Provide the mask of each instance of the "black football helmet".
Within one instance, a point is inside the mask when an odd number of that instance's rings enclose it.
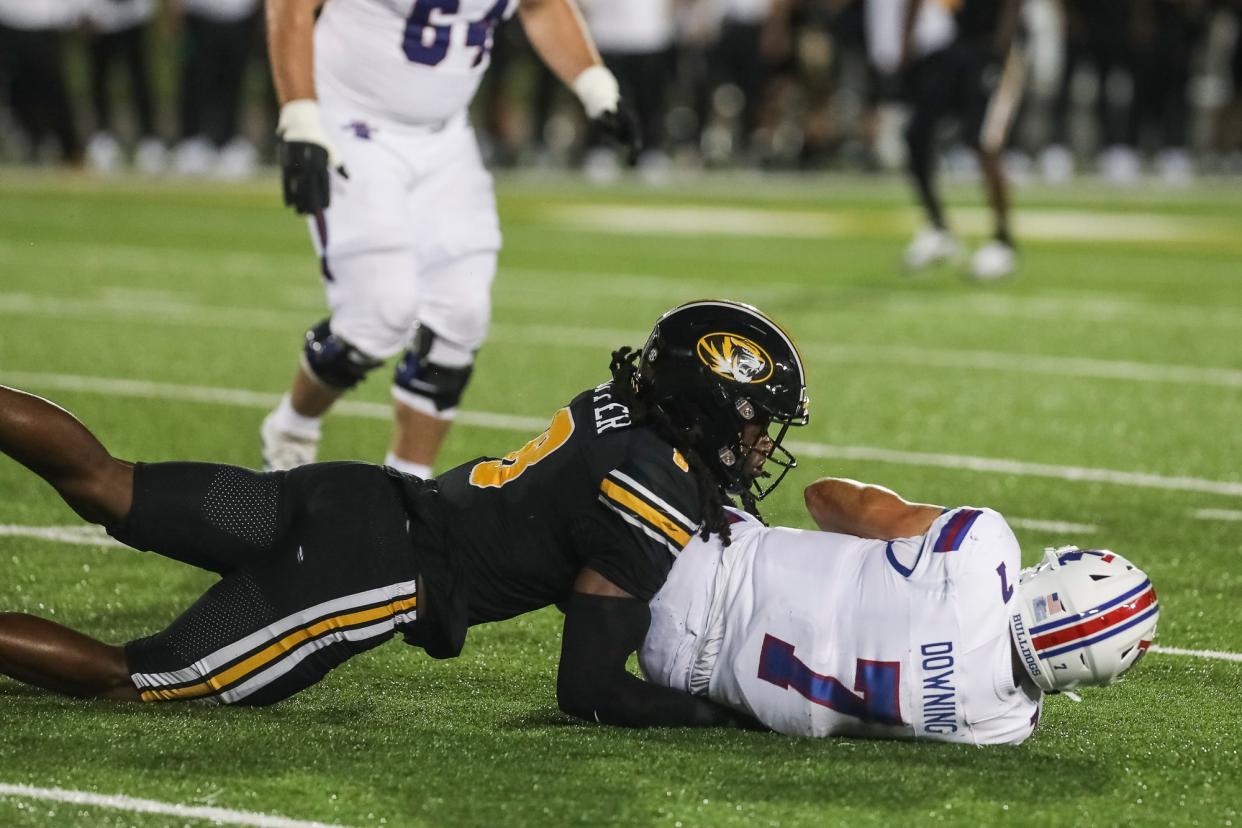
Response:
[[[800,354],[790,337],[766,315],[750,305],[722,300],[704,300],[688,303],[668,311],[657,322],[640,355],[635,389],[646,403],[659,408],[674,426],[692,434],[700,457],[730,493],[757,500],[771,493],[797,461],[781,444],[789,427],[808,423],[805,371]],[[748,474],[745,459],[754,446],[742,444],[742,428],[753,421],[767,431],[771,424],[780,424],[768,461],[781,467],[774,480],[764,486]],[[773,477],[768,471],[760,477]]]

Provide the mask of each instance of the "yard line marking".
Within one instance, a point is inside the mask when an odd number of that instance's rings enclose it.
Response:
[[[934,367],[958,370],[982,370],[1146,382],[1242,388],[1242,370],[1221,368],[1074,357],[1045,356],[996,351],[943,349],[915,347],[831,344],[804,340],[799,343],[803,353],[817,360],[845,364],[873,364],[878,361],[921,368]],[[307,314],[302,312],[200,305],[183,299],[152,297],[146,300],[113,295],[98,299],[75,299],[20,293],[0,293],[0,313],[23,315],[75,316],[104,319],[137,319],[145,323],[184,326],[188,324],[246,330],[293,331],[301,329]],[[497,323],[492,326],[491,341],[525,345],[537,344],[579,348],[615,347],[622,343],[645,341],[645,331],[586,327]]]
[[[1238,662],[1242,662],[1242,653],[1208,650],[1194,650],[1156,645],[1151,645],[1150,650],[1157,653],[1172,655]]]
[[[778,210],[737,207],[580,204],[547,206],[542,212],[546,220],[565,226],[614,235],[722,235],[767,238],[825,239],[852,236],[884,237],[905,234],[915,227],[909,211],[863,211],[856,215],[841,210]],[[1107,213],[1033,208],[1027,207],[1017,218],[1017,233],[1025,239],[1088,243],[1102,241],[1165,243],[1204,242],[1230,244],[1237,242],[1232,226],[1225,219],[1157,213]],[[989,212],[979,208],[962,208],[955,213],[955,220],[968,236],[989,232]]]
[[[1237,521],[1242,521],[1242,510],[1202,508],[1198,509],[1194,512],[1194,518],[1202,520]]]
[[[1242,370],[1074,357],[1045,356],[993,351],[923,348],[919,347],[827,344],[799,340],[799,350],[808,357],[822,362],[874,364],[877,360],[917,367],[990,370],[1162,383],[1211,385],[1229,388],[1242,388]],[[493,326],[492,338],[499,341],[565,347],[615,347],[624,342],[644,342],[646,334],[618,329],[541,325],[497,325]]]
[[[135,813],[158,814],[184,819],[202,820],[217,824],[252,826],[259,828],[344,828],[334,824],[292,819],[280,816],[208,806],[192,806],[131,797],[57,788],[42,788],[19,784],[0,783],[0,796],[40,800],[120,810]]]
[[[0,524],[0,536],[21,537],[39,539],[74,545],[97,546],[124,546],[121,543],[110,537],[102,527],[90,525],[86,526],[37,526],[6,524]]]
[[[823,459],[845,459],[1056,479],[1074,482],[1101,482],[1125,486],[1172,491],[1186,491],[1242,497],[1242,482],[1214,480],[1199,478],[1027,462],[1007,459],[896,450],[863,446],[842,446],[818,443],[792,442],[790,448],[811,457]],[[44,373],[0,371],[0,379],[17,385],[110,395],[234,405],[253,408],[270,408],[278,402],[279,394],[245,390],[184,385],[135,380]],[[457,421],[481,428],[517,431],[541,431],[547,426],[547,419],[498,413],[460,411]],[[391,415],[390,405],[377,403],[342,401],[334,409],[344,415],[387,420]]]
[[[1062,534],[1093,534],[1098,531],[1098,527],[1094,525],[1060,521],[1023,518],[1005,518],[1011,527]]]
[[[1242,497],[1242,482],[1222,481],[1188,477],[1172,477],[1148,473],[1036,463],[1004,459],[895,450],[860,446],[837,446],[826,444],[791,442],[788,447],[796,453],[823,459],[861,460],[924,467],[931,467],[1057,479],[1075,482],[1101,482],[1140,488],[1151,488],[1169,491],[1188,491]]]

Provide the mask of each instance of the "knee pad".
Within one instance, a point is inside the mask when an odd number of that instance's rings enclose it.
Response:
[[[369,372],[382,364],[382,360],[367,355],[344,339],[331,332],[328,318],[306,332],[303,359],[305,367],[319,380],[332,388],[349,389],[357,385]]]
[[[394,383],[397,388],[429,401],[438,412],[454,409],[460,404],[461,397],[473,371],[473,359],[463,366],[453,367],[434,362],[429,358],[438,337],[428,326],[420,325],[412,345],[405,353],[395,369]]]

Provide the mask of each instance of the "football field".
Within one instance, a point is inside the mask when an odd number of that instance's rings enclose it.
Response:
[[[505,243],[495,293],[494,325],[441,465],[520,448],[574,394],[605,379],[612,348],[640,344],[659,312],[684,301],[714,296],[752,302],[785,324],[809,363],[812,423],[790,435],[800,466],[764,506],[769,522],[806,527],[801,488],[822,474],[876,481],[921,502],[993,506],[1010,520],[1032,564],[1046,545],[1112,547],[1149,572],[1162,602],[1157,648],[1117,686],[1048,699],[1036,735],[1016,749],[804,739],[741,731],[633,731],[580,724],[557,711],[554,693],[561,615],[553,608],[471,631],[463,657],[440,663],[396,642],[355,659],[309,691],[271,709],[124,705],[56,698],[0,678],[0,826],[326,825],[634,825],[638,826],[1141,825],[1242,826],[1242,185],[1114,191],[1091,185],[1018,192],[1021,278],[1001,284],[973,285],[951,266],[911,278],[896,267],[916,218],[899,180],[724,177],[657,189],[607,188],[521,176],[497,184]],[[117,456],[144,460],[197,459],[257,466],[258,423],[292,376],[302,331],[326,313],[304,225],[279,206],[275,179],[242,186],[104,180],[0,171],[0,381],[49,397],[80,416]],[[12,461],[0,456],[0,610],[42,615],[118,643],[161,629],[213,581],[211,576],[118,545],[79,521],[50,489]],[[388,441],[388,372],[377,372],[326,421],[321,459],[382,459]],[[977,243],[986,223],[974,186],[951,188],[951,218]]]

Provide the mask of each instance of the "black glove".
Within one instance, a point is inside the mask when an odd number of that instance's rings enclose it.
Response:
[[[279,163],[282,169],[282,186],[285,205],[293,207],[298,214],[312,214],[323,210],[328,206],[330,199],[328,152],[324,147],[314,143],[299,141],[281,141],[278,146]]]
[[[285,103],[282,107],[277,127],[278,147],[278,159],[282,169],[282,185],[284,204],[292,207],[300,214],[312,214],[324,210],[330,202],[330,169],[335,168],[343,177],[348,178],[338,152],[323,128],[318,103],[311,99],[299,99]]]
[[[623,152],[627,164],[634,165],[643,148],[643,140],[637,117],[625,98],[618,98],[616,109],[603,112],[592,121],[600,133]]]

